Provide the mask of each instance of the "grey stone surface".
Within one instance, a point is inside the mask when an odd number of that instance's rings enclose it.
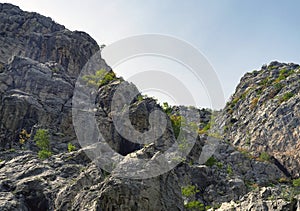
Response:
[[[300,67],[296,64],[289,64],[276,62],[272,62],[261,70],[246,74],[241,80],[234,94],[224,110],[218,118],[218,123],[217,127],[222,129],[224,133],[224,137],[229,140],[236,146],[252,152],[254,156],[259,157],[260,153],[266,152],[285,168],[286,172],[294,177],[300,177],[299,149],[300,133],[299,127],[300,123],[300,100],[299,96],[300,90]]]
[[[95,91],[95,115],[98,128],[111,148],[124,156],[121,164],[111,174],[99,168],[101,161],[94,161],[87,155],[95,149],[93,145],[82,149],[73,128],[71,112],[73,93],[76,79],[82,67],[99,48],[96,42],[84,32],[72,32],[48,18],[35,13],[24,12],[17,7],[9,4],[0,4],[0,169],[0,210],[122,210],[135,210],[139,211],[152,210],[187,210],[188,203],[197,201],[202,210],[207,206],[220,210],[300,210],[299,190],[291,184],[289,173],[296,178],[299,174],[299,66],[294,64],[285,64],[273,62],[260,71],[247,74],[243,77],[232,99],[223,111],[215,112],[205,109],[197,110],[201,121],[196,123],[201,131],[209,121],[213,129],[206,134],[200,134],[195,138],[196,142],[188,155],[172,170],[161,175],[146,179],[137,179],[123,178],[118,168],[128,168],[129,174],[137,160],[153,160],[176,142],[170,118],[166,120],[166,129],[158,139],[148,144],[134,143],[118,133],[112,120],[115,111],[111,109],[112,99],[117,88],[123,82],[138,92],[135,86],[119,78],[115,78]],[[142,99],[134,98],[129,109],[130,121],[137,131],[143,133],[150,129],[149,115],[155,110],[162,111],[162,107],[150,98]],[[37,155],[38,148],[32,139],[38,128],[45,128],[49,130],[52,156],[44,160],[39,159]],[[23,145],[19,141],[19,132],[24,128],[32,135]],[[191,186],[197,191],[189,196],[182,195],[182,189]],[[171,115],[176,115],[179,110],[185,112],[191,108],[173,106]],[[68,152],[66,145],[71,142],[77,146],[74,152]],[[267,159],[259,158],[260,154],[265,151],[272,156]],[[110,67],[100,58],[100,66],[110,71]],[[194,138],[188,131],[184,131],[187,142]],[[148,170],[149,175],[155,174],[157,170],[155,166]],[[173,159],[179,159],[170,155],[171,159],[158,162],[164,164]],[[288,99],[285,93],[293,93]],[[220,129],[226,131],[220,134]]]

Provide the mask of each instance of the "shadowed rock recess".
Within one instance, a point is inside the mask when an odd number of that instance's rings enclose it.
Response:
[[[99,163],[93,161],[85,154],[88,150],[80,147],[72,123],[72,98],[76,80],[85,64],[99,49],[98,45],[87,33],[69,30],[50,19],[36,13],[23,12],[19,7],[9,4],[0,4],[0,211],[83,210],[122,211],[231,210],[300,210],[300,161],[300,69],[299,65],[274,62],[263,66],[260,70],[245,74],[232,97],[222,111],[212,111],[208,109],[198,109],[200,122],[184,122],[193,125],[199,132],[196,142],[191,151],[173,170],[158,176],[147,179],[126,179],[115,173],[109,173],[98,168]],[[153,159],[173,145],[178,135],[178,119],[181,119],[178,111],[186,111],[194,108],[160,106],[154,99],[138,96],[132,101],[129,111],[130,120],[135,129],[141,133],[150,129],[149,118],[151,112],[155,110],[164,111],[168,116],[166,130],[158,140],[146,145],[133,143],[120,135],[114,126],[111,109],[112,99],[118,85],[125,80],[116,76],[102,58],[98,68],[107,70],[111,77],[103,83],[98,84],[99,88],[95,94],[95,119],[103,136],[112,149],[124,156],[123,165],[139,159]],[[49,144],[41,146],[35,138],[43,129],[47,130]]]

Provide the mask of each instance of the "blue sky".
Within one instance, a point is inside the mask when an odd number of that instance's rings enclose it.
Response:
[[[8,2],[18,5],[24,10],[37,12],[52,18],[57,22],[64,25],[71,30],[82,30],[90,34],[99,44],[103,43],[107,45],[125,37],[148,33],[155,33],[169,35],[187,41],[201,51],[213,66],[223,87],[226,100],[232,94],[242,75],[274,60],[289,62],[300,63],[300,1],[262,0],[243,1],[239,0],[190,0],[184,1],[180,0],[118,0],[114,1],[90,0],[83,1],[75,0],[42,0],[8,0],[3,2]]]

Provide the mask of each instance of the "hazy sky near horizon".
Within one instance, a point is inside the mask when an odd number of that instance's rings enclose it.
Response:
[[[250,1],[230,0],[189,0],[185,1],[173,0],[117,0],[113,1],[93,0],[80,1],[76,0],[8,0],[0,2],[8,2],[17,5],[23,10],[36,12],[49,17],[71,30],[79,30],[87,32],[100,44],[108,45],[123,38],[135,35],[150,33],[169,35],[187,41],[202,52],[214,68],[222,84],[226,100],[232,94],[242,75],[274,60],[289,62],[300,63],[300,1],[294,0],[287,1],[279,0],[254,0]]]

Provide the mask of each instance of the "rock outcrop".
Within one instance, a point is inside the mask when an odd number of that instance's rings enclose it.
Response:
[[[234,145],[251,152],[254,156],[259,157],[261,153],[266,152],[269,156],[274,158],[274,162],[282,165],[286,170],[286,174],[295,177],[300,177],[300,155],[299,151],[300,143],[300,82],[300,66],[295,64],[288,64],[276,62],[272,62],[268,65],[263,66],[261,70],[246,74],[242,79],[230,101],[227,104],[218,121],[220,127],[224,130],[225,138],[231,141]]]
[[[50,18],[35,13],[25,12],[13,5],[9,4],[0,4],[0,46],[2,47],[0,53],[0,63],[7,63],[10,58],[14,56],[20,56],[30,58],[41,63],[52,62],[60,64],[70,76],[76,78],[85,64],[92,55],[99,50],[99,47],[95,41],[86,33],[78,31],[71,32],[63,26],[56,23]]]
[[[237,202],[232,201],[227,203],[223,203],[221,207],[218,210],[222,211],[227,210],[284,210],[296,210],[296,211],[300,210],[300,195],[293,195],[293,190],[286,186],[279,186],[275,187],[265,187],[252,191],[245,195]]]
[[[242,79],[232,99],[219,114],[206,109],[197,109],[183,106],[162,108],[154,99],[142,97],[134,85],[116,77],[99,54],[97,69],[104,69],[112,75],[104,82],[80,94],[89,99],[93,97],[93,107],[82,107],[84,112],[72,111],[73,104],[77,102],[74,92],[76,82],[80,72],[88,60],[99,50],[99,46],[90,36],[83,32],[72,32],[48,18],[35,13],[24,12],[19,8],[10,4],[0,4],[0,206],[0,210],[40,211],[47,210],[142,210],[229,210],[233,209],[248,210],[300,210],[299,189],[289,178],[299,176],[299,76],[299,65],[273,62],[259,71],[247,74]],[[85,146],[80,145],[80,136],[86,136],[85,131],[75,134],[76,127],[72,118],[74,114],[80,126],[90,126],[84,118],[92,113],[95,119],[96,125],[106,143],[123,159],[117,166],[108,166],[113,172],[107,172],[100,161],[91,156],[101,142],[97,136],[92,144]],[[52,156],[42,160],[37,154],[38,148],[33,136],[38,129],[48,129]],[[125,106],[116,111],[113,106],[116,90],[122,85],[128,87],[137,95]],[[165,125],[166,129],[157,138],[149,143],[135,143],[129,138],[148,132],[152,137],[151,129]],[[119,130],[113,118],[121,116],[128,111],[129,121],[122,120],[121,125],[127,127],[131,126],[140,133]],[[161,155],[174,146],[181,150],[187,148],[195,140],[187,156],[182,157],[172,150],[167,159]],[[153,124],[154,112],[163,113],[166,121],[159,125]],[[128,177],[140,172],[147,175],[147,179]],[[125,92],[115,100],[128,99],[129,94]],[[137,169],[137,163],[151,168]],[[194,111],[195,116],[187,118],[190,110]],[[162,174],[158,174],[160,165],[165,167]],[[70,143],[75,145],[67,149]],[[193,130],[197,131],[195,136]]]
[[[66,142],[76,139],[72,125],[71,110],[71,104],[75,82],[82,68],[90,58],[94,54],[99,50],[99,46],[90,36],[83,32],[76,31],[72,32],[48,18],[35,13],[24,12],[19,8],[10,4],[0,4],[0,76],[0,149],[7,149],[13,147],[18,147],[19,133],[24,128],[29,134],[34,126],[47,127],[56,138]],[[55,145],[57,153],[62,148],[67,146],[64,142],[61,147],[59,143]],[[110,70],[103,60],[101,62],[102,68]]]

